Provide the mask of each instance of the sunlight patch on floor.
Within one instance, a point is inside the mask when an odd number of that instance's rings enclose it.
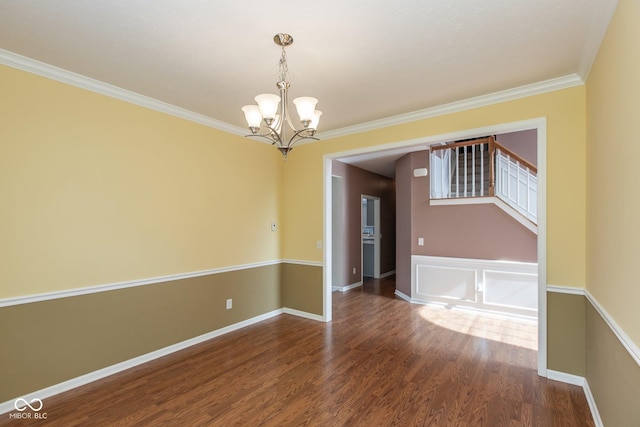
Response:
[[[428,321],[441,327],[461,333],[525,348],[536,351],[538,350],[538,330],[537,323],[533,321],[514,319],[496,316],[487,315],[442,307],[422,306],[419,311],[421,317]]]

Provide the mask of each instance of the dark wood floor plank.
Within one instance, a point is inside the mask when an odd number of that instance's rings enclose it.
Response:
[[[105,425],[126,426],[389,426],[594,426],[582,388],[537,377],[536,324],[465,312],[409,304],[394,296],[395,283],[392,277],[368,282],[361,288],[333,295],[334,322],[326,324],[284,314],[45,400],[48,426]],[[0,416],[0,426],[16,423],[5,415]],[[27,420],[19,425],[46,424]]]

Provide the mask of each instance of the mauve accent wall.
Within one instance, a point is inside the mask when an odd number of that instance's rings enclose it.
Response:
[[[511,150],[515,153],[523,157],[524,159],[537,166],[537,130],[534,129],[530,130],[522,131],[500,134],[496,135],[496,140],[498,143]]]
[[[431,206],[429,202],[430,181],[428,177],[413,178],[411,193],[414,230],[414,239],[412,239],[412,254],[421,255],[494,260],[505,260],[527,262],[537,262],[537,236],[499,208],[493,204]],[[409,154],[413,157],[413,167],[428,167],[428,151]],[[418,246],[418,237],[424,237],[424,246]]]
[[[396,230],[396,290],[401,292],[410,298],[411,294],[411,249],[412,234],[411,191],[411,183],[412,179],[421,179],[412,177],[412,156],[406,155],[396,161],[396,217],[397,221]]]
[[[413,177],[412,171],[417,168],[429,168],[429,151],[422,151],[408,154],[396,162],[396,178],[398,230],[396,289],[410,296],[410,255],[417,255],[462,258],[530,262],[537,262],[537,236],[493,204],[431,206],[429,198],[430,184],[429,177]],[[419,247],[418,242],[419,237],[424,238],[424,245]],[[410,215],[405,211],[410,208]]]
[[[338,161],[332,161],[332,175],[342,177],[343,182],[344,206],[345,219],[344,224],[344,241],[339,243],[344,245],[345,262],[343,276],[347,281],[341,286],[345,286],[356,283],[362,280],[361,262],[362,242],[361,215],[362,203],[361,195],[380,197],[380,209],[381,231],[382,235],[380,253],[380,273],[384,274],[395,270],[396,220],[395,204],[396,206],[395,181],[391,179]],[[352,273],[355,266],[356,274]]]

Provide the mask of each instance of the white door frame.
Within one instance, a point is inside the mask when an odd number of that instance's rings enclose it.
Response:
[[[538,232],[537,239],[538,261],[538,375],[547,377],[547,263],[546,230],[547,226],[546,211],[546,150],[547,146],[546,117],[540,117],[527,120],[502,124],[395,142],[346,151],[324,154],[323,196],[324,206],[323,218],[324,222],[323,298],[323,319],[326,323],[332,319],[331,300],[332,257],[331,234],[332,227],[331,218],[332,207],[331,192],[332,160],[363,154],[388,151],[392,152],[407,152],[416,151],[437,143],[460,139],[464,139],[487,135],[535,129],[537,133],[538,183]]]

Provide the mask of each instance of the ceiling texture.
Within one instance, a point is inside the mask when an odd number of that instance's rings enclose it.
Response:
[[[298,96],[313,96],[319,99],[317,108],[323,111],[318,133],[320,138],[393,117],[401,117],[442,105],[551,80],[571,78],[580,83],[585,80],[618,0],[331,0],[229,1],[207,0],[1,0],[0,5],[0,62],[12,66],[33,60],[63,70],[212,119],[213,126],[243,134],[247,130],[241,106],[254,103],[254,95],[267,92],[275,93],[280,47],[273,43],[273,35],[282,32],[291,34],[295,41],[287,50],[291,99]]]

